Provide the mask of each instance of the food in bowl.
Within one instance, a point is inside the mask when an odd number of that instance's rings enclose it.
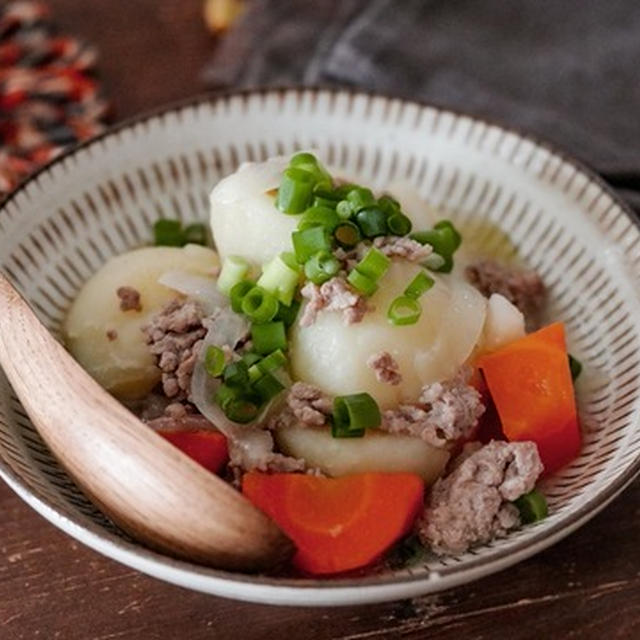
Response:
[[[312,575],[331,575],[374,566],[397,543],[408,536],[436,554],[458,554],[546,515],[547,503],[537,484],[543,474],[552,474],[579,454],[580,434],[572,381],[580,364],[567,355],[563,325],[555,322],[537,329],[544,310],[545,286],[536,272],[466,251],[464,234],[449,219],[441,219],[402,185],[381,194],[330,174],[313,154],[302,153],[244,165],[215,186],[211,194],[211,229],[217,251],[206,247],[207,231],[201,224],[183,228],[179,221],[159,220],[154,227],[156,246],[139,248],[109,260],[83,287],[66,317],[66,346],[96,380],[135,411],[147,424],[212,472],[220,474],[274,520],[297,546],[293,568]]]

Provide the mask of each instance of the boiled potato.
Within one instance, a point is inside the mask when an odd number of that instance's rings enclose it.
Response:
[[[83,367],[106,389],[121,399],[136,399],[145,396],[160,379],[160,374],[146,345],[141,327],[168,302],[178,296],[175,291],[158,283],[158,279],[164,272],[174,270],[211,277],[218,264],[217,254],[213,251],[196,245],[188,245],[184,248],[150,247],[134,250],[112,258],[83,286],[69,311],[63,327],[66,346]],[[129,286],[140,292],[142,311],[122,311],[116,292],[120,286]]]
[[[290,340],[290,356],[294,377],[317,386],[330,395],[338,395],[366,392],[373,396],[382,408],[390,408],[402,402],[415,401],[423,385],[452,377],[469,356],[480,337],[484,324],[486,309],[486,300],[477,290],[463,281],[446,276],[437,277],[435,285],[421,297],[422,314],[417,324],[406,326],[395,326],[388,321],[387,312],[392,300],[402,292],[420,269],[417,265],[402,261],[393,261],[378,290],[369,300],[374,309],[366,314],[361,322],[346,326],[341,312],[320,311],[314,324],[308,327],[294,326]],[[388,351],[399,365],[402,382],[395,386],[377,381],[374,371],[366,363],[370,356],[381,351]]]
[[[277,157],[262,163],[245,163],[234,173],[220,181],[213,190],[210,196],[211,212],[211,227],[216,246],[222,259],[230,255],[238,255],[258,265],[265,263],[281,252],[291,250],[291,233],[297,228],[298,216],[286,215],[276,208],[274,191],[279,186],[282,174],[289,162],[289,158]]]
[[[297,426],[280,427],[275,434],[276,441],[281,451],[288,455],[304,459],[309,466],[318,468],[330,476],[335,477],[350,474],[370,471],[389,472],[411,472],[420,475],[428,486],[432,484],[442,473],[449,459],[449,452],[445,449],[438,449],[415,437],[391,434],[375,430],[368,430],[363,438],[333,438],[329,428],[325,427],[310,428]]]

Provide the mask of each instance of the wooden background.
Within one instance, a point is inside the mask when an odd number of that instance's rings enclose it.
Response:
[[[368,640],[381,638],[452,638],[565,639],[640,638],[640,480],[591,522],[557,546],[511,569],[472,584],[434,596],[374,606],[329,609],[281,608],[244,604],[190,592],[147,577],[96,554],[55,529],[22,503],[6,486],[0,483],[0,640],[195,640],[214,638],[255,639],[259,638]],[[102,53],[100,64],[105,90],[115,103],[117,117],[122,118],[163,103],[200,92],[199,72],[216,44],[201,25],[199,0],[89,0],[50,0],[59,26],[98,45]]]

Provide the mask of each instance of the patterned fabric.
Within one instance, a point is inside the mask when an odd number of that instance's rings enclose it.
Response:
[[[0,8],[0,198],[32,171],[58,154],[66,147],[101,132],[108,113],[108,104],[99,97],[96,80],[90,75],[94,69],[97,58],[95,49],[75,39],[57,34],[51,21],[48,7],[41,2],[22,1],[8,3]]]

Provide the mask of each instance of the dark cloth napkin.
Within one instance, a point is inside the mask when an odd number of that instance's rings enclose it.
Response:
[[[633,205],[640,211],[640,2],[636,0],[322,0],[253,0],[246,15],[224,40],[204,75],[209,86],[328,85],[360,87],[427,101],[500,120],[555,142],[602,174]]]

